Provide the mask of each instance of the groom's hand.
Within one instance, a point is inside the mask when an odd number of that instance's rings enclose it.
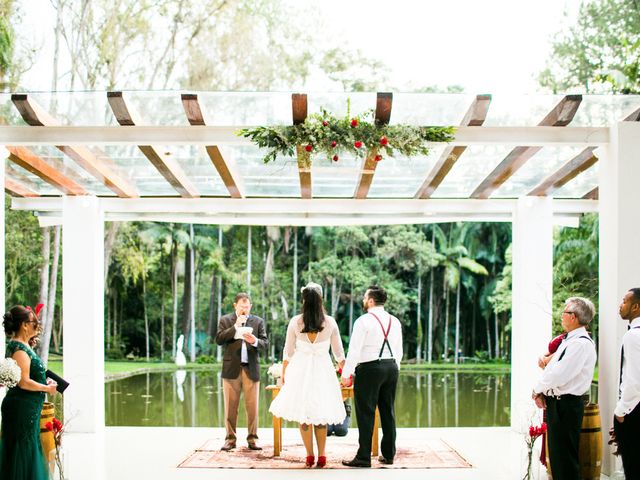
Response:
[[[243,335],[244,340],[251,345],[255,344],[257,340],[257,338],[252,334],[248,333]]]

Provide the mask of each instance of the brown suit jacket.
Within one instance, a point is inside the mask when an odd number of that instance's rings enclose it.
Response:
[[[236,312],[222,316],[219,321],[216,337],[216,344],[224,346],[224,351],[221,378],[232,379],[237,378],[241,370],[241,347],[245,340],[239,339],[233,339],[236,332],[235,324],[237,317]],[[253,328],[253,335],[258,339],[258,343],[257,347],[247,344],[248,369],[250,379],[254,381],[259,381],[260,375],[259,359],[258,357],[259,351],[267,351],[268,345],[268,341],[265,328],[265,323],[263,319],[254,315],[249,315],[245,325]]]

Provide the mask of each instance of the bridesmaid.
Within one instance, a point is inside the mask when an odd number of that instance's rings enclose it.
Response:
[[[6,335],[9,339],[6,350],[6,356],[14,359],[21,369],[22,375],[18,385],[8,390],[1,407],[2,419],[0,430],[0,480],[47,480],[49,475],[40,440],[40,416],[46,394],[53,395],[56,391],[56,383],[46,378],[44,365],[30,346],[31,341],[39,334],[39,322],[35,313],[29,308],[15,306],[5,314],[3,324]]]

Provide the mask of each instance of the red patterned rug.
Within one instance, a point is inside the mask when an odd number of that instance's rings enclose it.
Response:
[[[179,464],[177,468],[213,468],[248,469],[305,469],[304,459],[305,451],[302,443],[288,444],[283,448],[279,457],[273,457],[273,445],[263,445],[264,449],[260,451],[252,451],[245,447],[240,447],[228,452],[220,451],[221,444],[219,440],[210,440],[191,453]],[[398,445],[394,465],[382,465],[376,459],[372,459],[372,468],[419,469],[444,468],[470,468],[471,466],[462,456],[442,440],[437,439],[421,440],[419,445]],[[329,437],[327,444],[327,454],[328,462],[325,468],[336,469],[345,469],[349,468],[342,465],[340,460],[352,458],[357,450],[357,444],[339,440]]]

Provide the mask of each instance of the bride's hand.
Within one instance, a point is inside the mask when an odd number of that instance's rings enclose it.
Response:
[[[338,363],[338,369],[341,370],[344,368],[345,361],[344,359],[339,362]]]

